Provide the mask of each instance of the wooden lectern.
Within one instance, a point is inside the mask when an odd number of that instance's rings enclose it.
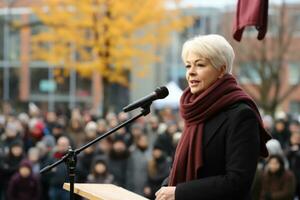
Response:
[[[93,184],[77,183],[75,184],[74,185],[74,193],[75,193],[87,199],[94,200],[148,200],[148,199],[118,186],[110,184]],[[64,183],[63,188],[69,191],[70,191],[70,184],[68,183]]]

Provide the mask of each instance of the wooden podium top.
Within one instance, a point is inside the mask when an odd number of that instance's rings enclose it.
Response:
[[[75,185],[74,183],[74,193],[78,194],[79,195],[88,199],[95,200],[148,200],[148,199],[118,186],[110,184],[87,184],[83,183],[83,184],[76,183]],[[70,189],[70,184],[68,183],[64,183],[63,188],[69,191]]]

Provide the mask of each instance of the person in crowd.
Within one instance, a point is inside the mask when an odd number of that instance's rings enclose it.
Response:
[[[288,128],[291,134],[295,133],[299,133],[300,131],[300,121],[294,119],[293,118],[289,124],[289,128]]]
[[[79,154],[77,162],[77,180],[76,182],[82,183],[86,182],[87,178],[88,174],[89,175],[91,167],[92,167],[92,160],[93,162],[95,155],[96,157],[96,153],[95,149],[96,147],[97,146],[93,145],[82,151],[81,154]]]
[[[113,137],[115,138],[113,139],[120,139],[124,141],[127,147],[130,147],[132,144],[133,139],[132,138],[131,134],[128,132],[126,132],[126,128],[124,127],[121,128],[115,132]]]
[[[129,157],[127,169],[126,187],[127,189],[141,195],[145,194],[144,193],[144,189],[146,185],[147,179],[147,165],[149,158],[150,160],[151,153],[148,149],[148,140],[147,136],[143,134],[143,135],[139,136],[139,137],[133,147]]]
[[[224,37],[214,34],[194,37],[183,44],[182,56],[186,69],[186,78],[189,86],[184,90],[180,100],[180,113],[185,123],[184,130],[180,140],[177,146],[173,164],[168,179],[162,184],[165,186],[156,192],[156,200],[184,200],[205,199],[218,200],[216,199],[229,200],[236,199],[245,200],[250,198],[250,192],[256,169],[259,156],[267,157],[268,153],[265,144],[271,137],[264,128],[260,114],[256,104],[249,95],[244,92],[238,84],[235,78],[231,73],[234,59],[234,52],[232,46],[228,43]]]
[[[277,140],[278,140],[281,145],[282,149],[283,149],[287,148],[289,141],[290,136],[291,134],[289,130],[286,126],[286,124],[285,120],[281,119],[279,119],[275,121],[274,128],[272,132],[272,137]]]
[[[286,155],[290,165],[290,169],[291,169],[295,176],[296,182],[296,194],[295,194],[298,199],[300,199],[300,131],[298,132],[293,132],[290,138],[290,144],[287,150]]]
[[[149,118],[149,122],[147,123],[146,130],[147,128],[146,132],[149,142],[149,149],[152,150],[155,142],[156,141],[159,134],[162,134],[159,131],[160,122],[159,121],[158,117],[155,115],[151,115]]]
[[[267,131],[271,133],[273,128],[273,118],[269,115],[264,115],[262,118],[264,127]]]
[[[18,131],[17,124],[15,123],[8,123],[5,128],[5,129],[4,133],[0,139],[0,148],[2,153],[3,151],[3,154],[7,154],[9,151],[10,146],[17,141],[22,142],[22,138],[19,133]]]
[[[289,167],[289,162],[285,154],[284,153],[284,152],[279,141],[275,139],[273,139],[269,140],[266,144],[266,145],[269,155],[277,155],[281,156],[284,162],[285,169],[288,169]]]
[[[29,160],[23,159],[20,164],[19,169],[12,177],[9,182],[7,190],[7,200],[40,200],[40,196],[41,192],[40,187],[40,183],[38,177],[33,174],[31,162]]]
[[[97,120],[97,135],[102,135],[108,131],[108,126],[106,121],[104,120],[106,119],[101,119],[103,118]]]
[[[61,136],[65,136],[69,137],[64,131],[64,127],[60,124],[56,122],[56,124],[55,122],[52,126],[52,135],[55,139],[56,143],[57,141]]]
[[[129,115],[128,113],[124,112],[120,112],[117,117],[119,122],[119,123],[123,123],[128,120],[130,116]],[[131,124],[129,124],[125,126],[126,131],[127,133],[130,132],[131,126]]]
[[[98,135],[97,134],[97,123],[93,121],[89,121],[86,125],[84,130],[85,134],[85,141],[91,141],[95,139],[95,137],[96,139]]]
[[[164,123],[166,123],[170,121],[176,121],[175,116],[172,109],[170,108],[172,107],[164,107],[160,112],[161,121]]]
[[[25,152],[27,152],[29,148],[34,146],[34,142],[30,134],[29,127],[29,119],[30,121],[28,114],[23,112],[18,115],[18,120],[20,121],[22,129],[23,134],[22,139],[23,139],[24,147]]]
[[[131,138],[130,147],[132,144],[136,144],[136,142],[139,137],[144,134],[144,128],[142,124],[137,122],[136,122],[132,124],[130,134],[131,132],[130,136],[131,134]]]
[[[40,162],[39,164],[40,154],[39,149],[36,147],[32,147],[28,150],[27,157],[28,159],[31,163],[31,168],[32,168],[31,170],[34,175],[38,175],[40,170]]]
[[[108,166],[109,172],[113,174],[115,182],[118,186],[125,187],[126,187],[126,176],[128,168],[127,169],[128,163],[128,159],[130,155],[130,153],[124,141],[120,139],[117,139],[113,141],[113,142],[111,151],[109,152],[108,161]]]
[[[43,139],[42,141],[39,141],[36,145],[37,150],[38,148],[39,154],[39,163],[40,169],[42,169],[51,164],[54,162],[54,159],[51,157],[50,152],[52,152],[52,148],[49,148]],[[41,199],[45,200],[49,200],[50,199],[48,191],[49,191],[50,185],[51,175],[48,173],[42,173],[44,174],[40,174],[41,192]],[[54,137],[53,140],[54,142]]]
[[[69,123],[68,132],[73,140],[76,147],[77,147],[81,146],[84,142],[85,135],[84,132],[83,128],[84,126],[83,121],[81,117],[74,117],[72,118],[71,118]]]
[[[163,149],[164,149],[163,145],[158,144],[160,143],[155,143],[153,147],[152,154],[152,158],[148,161],[147,166],[147,175],[148,177],[146,186],[144,189],[144,195],[148,198],[152,200],[156,199],[155,198],[155,194],[159,189],[164,179],[168,176],[170,167],[171,165],[171,160],[167,158],[166,154]]]
[[[171,158],[172,158],[175,151],[174,141],[173,138],[174,134],[178,131],[178,126],[175,121],[170,121],[166,123],[167,127],[166,131],[162,134],[159,135],[156,142],[157,143],[163,144],[164,150],[167,156]]]
[[[2,196],[5,196],[5,192],[7,188],[8,182],[15,172],[18,170],[20,163],[24,157],[23,143],[20,141],[15,141],[10,145],[9,149],[9,153],[0,158],[0,193],[2,193]]]
[[[56,125],[57,119],[57,114],[54,112],[47,112],[45,122],[45,128],[48,134],[52,134],[52,130],[55,125]]]
[[[92,172],[88,175],[87,180],[88,183],[92,183],[113,184],[114,182],[114,176],[109,172],[107,164],[107,158],[106,160],[105,156],[96,156],[92,164],[91,171]]]
[[[2,114],[0,114],[0,139],[2,135],[5,131],[6,119],[4,115]]]
[[[112,149],[113,142],[112,138],[108,137],[106,138],[105,138],[98,142],[98,144],[96,146],[96,151],[97,155],[104,155],[108,156],[110,153]]]
[[[262,178],[262,187],[260,195],[260,200],[292,200],[294,199],[295,185],[295,179],[294,175],[290,170],[286,170],[284,167],[284,163],[282,157],[278,155],[271,155],[268,159],[265,172],[263,173]]]
[[[61,200],[65,200],[69,199],[69,193],[61,187],[63,187],[64,182],[69,182],[67,169],[64,163],[62,163],[58,165],[48,174],[52,177],[51,178],[49,184],[49,194],[50,200],[55,200],[59,199]],[[52,155],[52,163],[62,158],[68,151],[69,146],[71,145],[70,142],[69,138],[64,136],[62,136],[58,138],[56,148],[55,146],[54,151]]]
[[[44,130],[45,129],[45,125],[42,119],[36,118],[32,118],[31,120],[30,118],[29,125],[29,130],[30,136],[32,140],[33,144],[36,144],[36,142],[40,141],[43,137],[45,135]]]

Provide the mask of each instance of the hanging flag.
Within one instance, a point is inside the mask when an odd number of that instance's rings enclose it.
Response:
[[[238,41],[240,41],[242,37],[243,32],[246,26],[255,26],[258,32],[258,37],[257,35],[258,40],[262,40],[265,36],[267,31],[268,11],[268,0],[238,0],[236,15],[234,24],[233,33],[233,38]]]

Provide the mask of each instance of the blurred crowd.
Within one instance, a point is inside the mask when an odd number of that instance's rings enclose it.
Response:
[[[94,116],[92,111],[75,108],[67,112],[42,112],[35,104],[30,104],[28,112],[22,113],[7,112],[0,115],[0,200],[40,200],[62,200],[69,199],[69,193],[62,188],[64,182],[69,182],[67,167],[62,163],[46,173],[40,174],[40,170],[60,159],[68,150],[70,146],[74,149],[80,147],[98,137],[132,117],[128,114],[123,112],[119,113],[109,112],[103,117]],[[76,168],[76,183],[105,183],[118,185],[150,199],[155,199],[155,193],[160,187],[163,180],[168,176],[172,161],[173,155],[184,125],[177,111],[166,108],[141,118],[119,130],[81,152],[78,156]],[[270,153],[268,158],[260,160],[252,189],[253,199],[269,200],[274,199],[282,199],[286,200],[300,198],[300,127],[299,118],[287,116],[274,119],[268,115],[263,117],[264,124],[274,138],[266,144]]]

